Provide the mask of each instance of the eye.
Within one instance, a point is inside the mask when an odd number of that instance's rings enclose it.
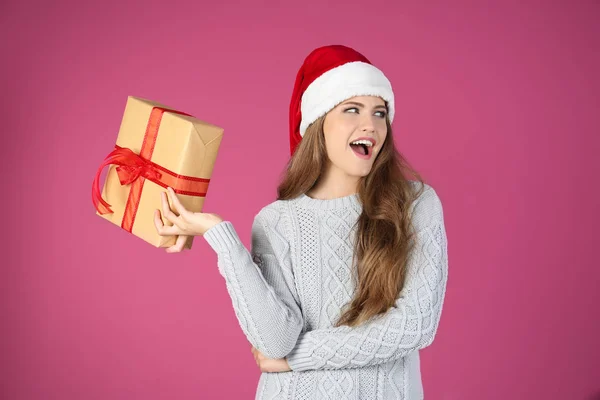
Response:
[[[387,113],[386,111],[376,111],[376,113],[375,114],[379,116],[379,117],[383,119],[386,117]],[[344,112],[347,112],[358,113],[358,108],[356,107],[352,107],[344,110]]]

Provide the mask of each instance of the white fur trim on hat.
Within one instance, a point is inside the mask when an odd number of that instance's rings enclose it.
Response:
[[[302,95],[301,104],[302,119],[299,131],[302,137],[308,126],[317,119],[324,115],[340,103],[354,96],[379,96],[388,103],[388,115],[391,123],[394,116],[394,96],[390,82],[380,69],[368,63],[358,61],[346,63],[327,71],[317,78],[310,84]]]

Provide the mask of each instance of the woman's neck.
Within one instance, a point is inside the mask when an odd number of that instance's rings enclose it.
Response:
[[[321,175],[314,186],[306,193],[310,198],[326,200],[340,198],[355,194],[358,192],[358,185],[360,181],[360,177],[356,176],[351,176],[340,169],[330,164],[325,168],[325,172]]]

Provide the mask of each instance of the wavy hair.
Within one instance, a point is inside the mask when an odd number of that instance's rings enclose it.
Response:
[[[424,190],[423,180],[396,148],[394,142],[390,123],[387,119],[387,133],[386,138],[369,174],[360,178],[358,189],[359,199],[362,206],[362,212],[357,221],[357,233],[354,248],[352,265],[357,267],[352,272],[356,290],[353,298],[344,308],[340,317],[335,326],[357,326],[373,317],[384,313],[393,306],[404,285],[409,254],[414,246],[413,240],[414,232],[411,217],[408,212],[411,204]],[[316,185],[328,162],[323,127],[325,116],[322,116],[308,127],[294,154],[289,161],[278,189],[278,199],[283,200],[292,199],[311,190]],[[419,191],[414,191],[405,172],[411,173],[421,185]]]

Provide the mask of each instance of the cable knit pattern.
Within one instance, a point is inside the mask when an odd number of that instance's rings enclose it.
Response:
[[[342,307],[351,300],[355,289],[352,279],[352,255],[357,219],[362,209],[357,194],[329,200],[317,200],[304,195],[292,200],[273,202],[262,209],[255,218],[252,227],[252,248],[249,252],[241,242],[231,222],[225,221],[208,230],[203,236],[218,255],[218,268],[226,283],[239,324],[253,346],[270,358],[286,358],[292,371],[280,373],[261,373],[255,399],[395,399],[414,400],[423,398],[418,350],[431,344],[436,334],[443,305],[448,273],[447,242],[441,201],[432,187],[426,184],[424,192],[411,206],[416,232],[416,246],[409,259],[406,283],[395,303],[388,311],[356,327],[332,327],[340,315]]]

